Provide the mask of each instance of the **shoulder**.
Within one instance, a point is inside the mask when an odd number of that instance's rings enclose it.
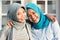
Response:
[[[53,28],[60,28],[59,25],[58,21],[56,19],[55,22],[51,22],[52,29]]]
[[[52,22],[52,25],[59,26],[59,24],[57,20],[54,22]]]
[[[60,29],[58,21],[56,19],[56,21],[52,23],[52,28],[59,29]]]
[[[55,20],[55,22],[50,21],[49,25],[47,26],[55,27],[59,27],[59,24],[57,20]]]
[[[58,21],[56,20],[55,22],[51,22],[51,27],[54,32],[58,32],[59,31],[60,33],[60,29]]]
[[[12,29],[7,25],[3,25],[1,30],[7,30]]]

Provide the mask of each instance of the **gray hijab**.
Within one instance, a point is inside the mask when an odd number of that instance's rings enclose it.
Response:
[[[21,6],[19,3],[12,3],[14,4],[10,5],[10,7],[8,11],[7,16],[8,17],[10,21],[12,21],[14,25],[13,26],[17,29],[22,29],[24,26],[25,28],[25,23],[27,22],[21,23],[18,22],[16,14],[18,10]],[[16,27],[17,26],[19,27]],[[23,27],[21,27],[21,26],[22,26]]]
[[[18,3],[14,3],[12,4],[11,4],[7,14],[8,19],[14,21],[18,21],[16,15],[17,12],[20,7],[20,4]]]

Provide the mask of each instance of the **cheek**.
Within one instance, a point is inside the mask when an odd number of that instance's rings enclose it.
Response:
[[[39,21],[39,18],[37,18],[37,21]]]
[[[26,17],[26,13],[24,13],[25,18]]]
[[[39,21],[41,19],[38,17],[37,16],[36,21]]]
[[[32,18],[30,18],[29,19],[32,23]]]
[[[38,18],[39,17],[37,13],[34,15],[34,16]]]
[[[22,16],[17,16],[17,19],[20,19],[21,17]]]
[[[40,19],[38,15],[36,14],[35,16],[38,21]]]

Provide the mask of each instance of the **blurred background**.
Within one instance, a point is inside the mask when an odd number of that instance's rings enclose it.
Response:
[[[59,17],[60,13],[60,0],[0,0],[0,30],[3,25],[4,27],[4,23],[5,25],[8,20],[7,19],[7,12],[10,4],[15,3],[19,3],[23,5],[24,6],[28,3],[32,2],[33,3],[37,4],[42,10],[44,13],[44,14],[48,14],[47,13],[52,15],[56,17],[60,25],[60,15]]]

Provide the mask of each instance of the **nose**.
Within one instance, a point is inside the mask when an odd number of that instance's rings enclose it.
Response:
[[[33,20],[35,17],[33,14],[32,16]]]
[[[25,18],[27,16],[24,14],[22,14],[22,17]]]

